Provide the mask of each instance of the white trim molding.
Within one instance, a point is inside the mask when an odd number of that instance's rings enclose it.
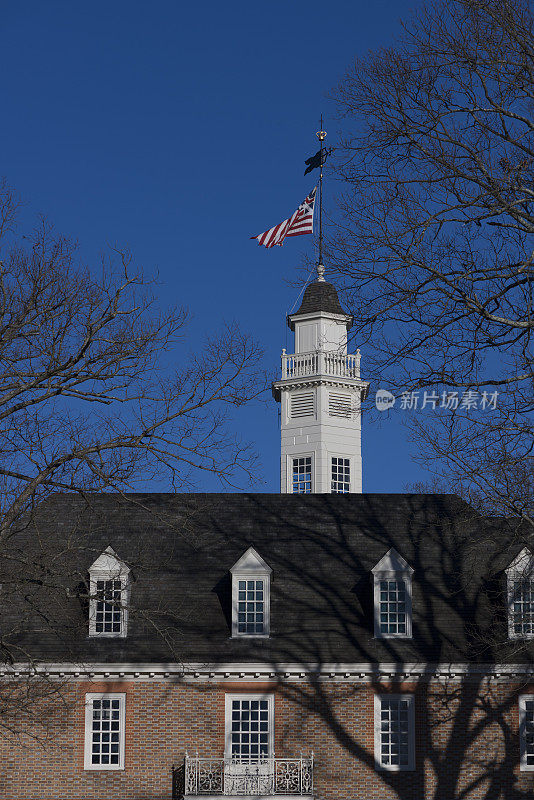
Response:
[[[125,693],[86,693],[85,698],[84,770],[108,771],[123,770],[125,763]],[[105,743],[108,754],[102,752],[104,741],[96,742],[96,748],[100,744],[99,756],[107,759],[108,763],[93,763],[93,739],[100,734],[109,736],[109,741]],[[109,704],[109,708],[101,709],[100,719],[94,719],[95,702],[100,703],[104,702]],[[116,756],[117,763],[110,763],[110,759]],[[112,707],[117,704],[117,708]],[[116,743],[112,740],[116,738]],[[112,752],[113,748],[117,752]]]
[[[247,638],[255,637],[266,638],[270,635],[270,585],[272,569],[253,547],[249,547],[240,559],[231,567],[230,572],[232,576],[232,637]],[[255,629],[250,631],[243,630],[252,614],[255,619],[249,623]],[[262,585],[261,589],[257,589],[259,581]],[[261,624],[262,631],[258,630]],[[239,585],[244,583],[245,587]]]
[[[519,728],[520,750],[520,767],[521,771],[534,771],[534,694],[528,694],[519,696]]]
[[[534,556],[526,546],[511,563],[505,571],[507,582],[508,624],[508,635],[511,640],[526,640],[534,638]],[[516,623],[516,604],[519,608],[518,612],[522,629],[519,633],[515,629]],[[528,616],[521,620],[521,612],[525,612]],[[528,597],[523,593],[527,591]]]
[[[232,705],[234,700],[254,702],[258,702],[263,701],[267,703],[268,721],[268,759],[274,758],[274,695],[271,693],[240,693],[225,693],[225,758],[232,759]]]
[[[404,639],[412,637],[412,577],[414,570],[395,549],[391,548],[372,569],[373,581],[374,634],[376,638],[400,638]],[[387,617],[386,624],[398,627],[404,626],[405,630],[401,632],[389,631],[382,631],[383,616]],[[396,587],[387,587],[385,591],[382,591],[381,583],[395,582]],[[404,620],[399,622],[399,614],[403,614]],[[387,610],[382,612],[381,603]],[[398,608],[401,603],[403,607],[403,612]],[[391,623],[388,619],[392,608],[391,615]],[[387,595],[383,600],[383,593]],[[404,583],[404,588],[399,584]],[[389,596],[393,593],[393,598]]]
[[[293,475],[294,465],[295,460],[310,458],[310,493],[313,494],[316,490],[316,463],[315,454],[311,451],[299,453],[291,453],[286,456],[287,462],[286,473],[287,471],[287,489],[286,493],[291,494],[307,494],[304,492],[298,492],[296,493],[293,491],[294,485]],[[305,481],[297,481],[302,483]]]
[[[211,682],[222,683],[256,682],[261,683],[307,682],[311,679],[329,682],[397,682],[431,680],[455,681],[472,680],[479,682],[481,678],[513,682],[534,681],[534,663],[513,664],[493,663],[481,663],[477,664],[445,662],[441,663],[422,662],[418,663],[398,662],[394,663],[344,662],[333,663],[287,662],[205,662],[86,662],[32,663],[24,662],[0,665],[0,675],[2,679],[20,680],[42,676],[47,679],[83,681],[159,681],[203,683]]]
[[[415,767],[415,699],[413,694],[375,694],[374,699],[374,740],[375,762],[377,770],[396,771],[413,771]]]
[[[336,452],[329,452],[330,474],[330,493],[338,494],[351,493],[353,492],[353,460],[350,455]],[[348,463],[349,478],[348,482],[349,490],[337,491],[339,490],[334,491],[331,486],[334,482],[334,459],[341,460]],[[346,465],[337,463],[336,467],[341,472],[337,472],[337,476],[336,483],[341,484],[347,483],[345,474]]]

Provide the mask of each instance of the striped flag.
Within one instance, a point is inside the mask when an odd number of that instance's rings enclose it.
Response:
[[[286,237],[296,236],[313,233],[313,217],[316,192],[316,186],[314,188],[290,218],[285,220],[276,226],[261,234],[250,238],[257,239],[259,244],[269,248],[278,245],[282,246]]]

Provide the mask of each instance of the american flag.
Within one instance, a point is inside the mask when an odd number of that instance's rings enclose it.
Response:
[[[291,217],[263,233],[250,238],[257,239],[259,244],[269,248],[278,245],[282,246],[286,237],[296,236],[313,233],[313,223],[314,205],[317,187],[314,188],[294,213]]]

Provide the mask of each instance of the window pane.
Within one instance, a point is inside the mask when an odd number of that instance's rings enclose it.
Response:
[[[331,470],[331,493],[350,493],[350,459],[332,457]]]
[[[530,638],[534,636],[534,578],[527,577],[510,581],[512,625],[514,636],[521,638]]]
[[[380,759],[382,765],[402,767],[408,767],[410,762],[409,740],[411,735],[409,713],[407,700],[394,699],[384,700],[380,699]]]
[[[534,696],[531,700],[523,698],[521,705],[522,724],[520,726],[520,730],[522,738],[521,746],[522,752],[522,760],[524,765],[531,768],[534,767]]]
[[[379,581],[379,610],[380,632],[386,634],[393,635],[406,634],[407,630],[407,605],[408,597],[406,584],[405,580]]]
[[[99,765],[119,764],[119,752],[123,734],[120,722],[120,707],[123,700],[102,698],[92,700],[91,748],[91,764]]]
[[[250,580],[245,583],[247,583],[246,597],[241,598],[241,591],[239,594],[237,627],[238,633],[243,634],[256,635],[265,633],[264,624],[264,580]],[[246,582],[238,581],[239,587]]]
[[[312,461],[311,457],[304,457],[300,458],[293,458],[292,493],[311,493],[312,489],[311,460]]]
[[[114,634],[119,635],[122,631],[122,625],[123,587],[120,579],[112,579],[108,580],[97,580],[96,585],[95,612],[95,633]]]
[[[242,762],[253,762],[261,758],[269,758],[268,709],[268,700],[254,700],[248,701],[232,700],[232,757]],[[236,706],[239,707],[238,718],[235,721]]]

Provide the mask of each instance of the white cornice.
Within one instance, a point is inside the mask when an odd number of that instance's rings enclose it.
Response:
[[[289,378],[272,382],[273,389],[281,391],[297,388],[321,385],[337,386],[349,388],[358,389],[366,393],[369,387],[369,383],[356,378],[352,378],[332,376],[324,374],[318,374],[309,377]]]
[[[177,682],[229,682],[272,681],[277,682],[318,680],[322,681],[367,682],[377,679],[385,680],[408,680],[433,679],[444,680],[465,678],[477,680],[484,677],[495,679],[521,680],[534,677],[534,664],[401,663],[336,663],[323,664],[285,663],[271,664],[263,662],[255,663],[232,662],[225,664],[193,663],[122,663],[41,663],[32,665],[27,663],[0,666],[0,676],[19,679],[40,675],[56,679],[71,680],[115,681],[150,680]]]
[[[294,325],[296,323],[314,321],[312,320],[321,319],[333,320],[343,324],[347,324],[352,321],[353,317],[351,314],[331,312],[322,310],[301,313],[296,312],[287,316],[288,321]]]

